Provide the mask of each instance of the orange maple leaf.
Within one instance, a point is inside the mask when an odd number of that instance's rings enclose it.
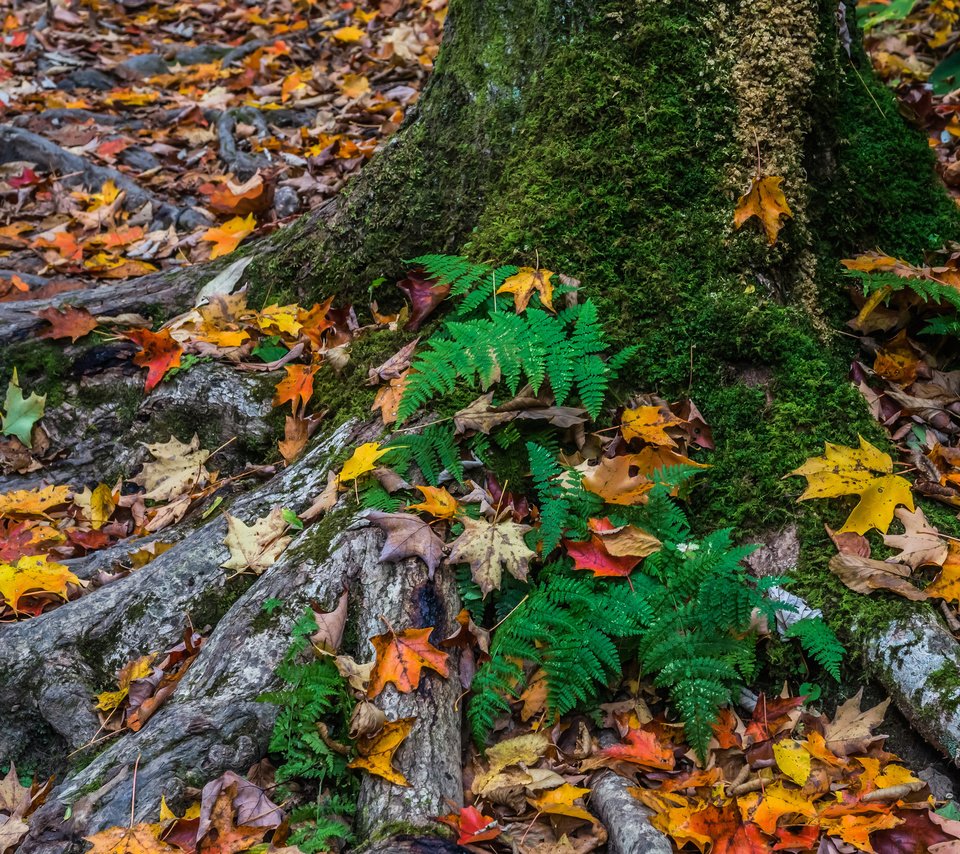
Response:
[[[287,402],[291,402],[293,414],[296,415],[299,406],[305,408],[313,393],[313,381],[318,368],[306,365],[294,364],[285,367],[286,377],[281,380],[276,387],[276,392],[272,402],[274,407],[280,406]]]
[[[377,652],[367,697],[374,697],[380,694],[387,684],[392,682],[400,692],[408,693],[418,688],[421,677],[421,670],[425,667],[432,669],[444,677],[448,677],[447,654],[433,647],[428,640],[434,628],[408,629],[397,634],[392,628],[382,635],[375,636],[369,639]]]
[[[130,330],[124,335],[142,348],[134,357],[133,361],[136,365],[149,368],[144,391],[149,392],[158,384],[169,369],[180,366],[183,350],[179,343],[172,338],[168,329],[162,329],[158,334],[144,328]]]
[[[255,230],[257,225],[255,218],[251,212],[246,218],[234,217],[222,225],[208,229],[200,238],[203,240],[215,243],[209,258],[214,259],[233,252],[241,242]]]
[[[370,736],[360,738],[357,742],[358,756],[349,763],[347,767],[363,769],[370,773],[381,777],[396,785],[409,786],[408,782],[402,773],[392,766],[393,755],[411,730],[416,718],[409,717],[386,723],[378,732]]]
[[[755,216],[760,219],[767,236],[769,246],[773,245],[782,226],[781,217],[794,217],[780,186],[784,178],[771,176],[762,177],[758,175],[753,178],[751,186],[747,193],[740,197],[735,208],[734,221],[735,228],[739,229],[746,221]]]
[[[657,770],[672,770],[676,764],[673,750],[662,745],[654,732],[640,728],[628,730],[625,740],[627,743],[615,744],[603,749],[595,756],[589,758],[581,767],[585,770],[589,768],[614,765],[623,762]]]

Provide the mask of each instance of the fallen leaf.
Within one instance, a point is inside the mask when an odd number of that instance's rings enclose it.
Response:
[[[601,540],[604,547],[609,554],[616,557],[630,556],[644,558],[662,549],[662,544],[656,537],[637,527],[630,525],[616,527],[606,519],[589,519],[588,524],[591,531]]]
[[[249,526],[227,512],[223,514],[227,522],[227,534],[224,541],[230,552],[230,558],[221,564],[221,568],[243,572],[250,570],[259,575],[273,565],[292,540],[291,536],[283,536],[288,526],[281,507],[274,507],[268,515],[256,521]]]
[[[401,513],[388,513],[377,511],[367,511],[366,517],[387,534],[387,539],[379,557],[381,561],[394,562],[413,557],[419,558],[427,565],[431,578],[442,560],[444,543],[427,522],[416,515]]]
[[[165,844],[156,835],[155,825],[141,824],[130,827],[111,827],[84,838],[93,845],[87,854],[176,854],[181,850]]]
[[[34,425],[43,417],[45,407],[46,395],[31,393],[29,397],[25,398],[19,384],[17,369],[15,367],[7,388],[4,405],[4,412],[0,421],[0,431],[5,435],[15,436],[28,448],[32,448],[32,433]]]
[[[869,745],[884,738],[884,736],[874,736],[871,731],[883,722],[886,710],[891,701],[889,698],[869,710],[861,711],[861,701],[863,690],[862,687],[854,697],[847,700],[838,708],[833,720],[824,726],[824,740],[830,751],[841,756],[847,756],[855,752],[865,752]]]
[[[167,371],[180,366],[183,353],[181,345],[171,337],[170,329],[162,329],[158,334],[144,328],[130,330],[123,335],[135,343],[142,349],[132,358],[135,365],[149,368],[144,391],[149,392],[158,385]]]
[[[244,218],[234,217],[222,225],[208,229],[202,234],[200,239],[214,243],[210,255],[211,260],[233,252],[244,239],[255,231],[257,223],[252,213]]]
[[[358,757],[349,762],[348,767],[361,769],[378,776],[396,785],[409,786],[408,782],[402,773],[395,769],[392,764],[393,757],[402,742],[409,734],[416,719],[409,717],[389,722],[374,736],[359,739],[357,743]]]
[[[646,493],[654,487],[654,482],[642,474],[632,471],[638,467],[638,455],[625,455],[611,458],[602,458],[596,466],[584,462],[577,470],[583,475],[583,487],[604,499],[608,503],[628,506],[645,502],[647,498]]]
[[[47,511],[65,503],[69,500],[71,493],[70,487],[61,485],[51,485],[35,490],[22,490],[0,495],[0,514],[11,516],[45,516]]]
[[[675,765],[674,751],[670,748],[662,745],[654,732],[640,728],[631,728],[624,738],[625,743],[617,744],[604,748],[581,764],[581,770],[588,770],[599,767],[615,767],[617,763],[626,763],[654,770],[672,770]]]
[[[887,590],[914,601],[919,601],[928,598],[928,593],[921,590],[909,582],[910,568],[904,564],[887,561],[882,561],[845,554],[839,554],[830,559],[829,566],[830,570],[841,579],[846,586],[860,593],[871,594],[878,590]]]
[[[782,177],[769,176],[763,177],[758,175],[753,178],[749,191],[739,198],[734,213],[734,225],[737,230],[754,215],[760,219],[767,236],[769,246],[773,245],[782,226],[781,217],[793,218],[793,214],[781,189]]]
[[[286,376],[278,383],[272,404],[275,408],[289,402],[292,406],[293,414],[296,415],[298,408],[304,410],[313,395],[314,377],[319,368],[300,364],[294,364],[285,366]]]
[[[390,452],[390,448],[383,448],[377,443],[371,442],[360,445],[346,462],[342,468],[338,479],[340,484],[350,481],[355,480],[362,475],[374,470],[377,460],[381,457]]]
[[[640,562],[642,558],[638,556],[615,556],[610,554],[606,548],[603,540],[594,533],[588,541],[577,542],[562,540],[567,553],[574,561],[574,568],[580,570],[591,570],[595,576],[627,577]]]
[[[390,628],[386,633],[371,637],[370,641],[376,651],[376,659],[367,695],[371,698],[378,696],[388,683],[392,683],[403,694],[418,689],[421,677],[421,672],[424,667],[434,670],[443,677],[447,677],[449,673],[446,662],[449,655],[430,645],[429,638],[434,629],[430,628],[417,629],[411,628],[397,634]]]
[[[682,420],[660,406],[641,406],[636,408],[625,410],[621,418],[621,431],[624,438],[627,442],[638,439],[656,446],[676,447],[676,442],[666,432],[666,428],[683,424]]]
[[[472,578],[479,586],[484,596],[491,590],[500,588],[503,569],[521,581],[525,581],[528,574],[529,560],[535,557],[535,552],[528,548],[524,540],[524,534],[531,530],[530,526],[507,521],[492,524],[484,519],[474,519],[462,517],[464,530],[452,544],[448,560],[450,564],[465,563],[470,565]]]
[[[800,786],[804,786],[810,776],[811,770],[811,753],[806,749],[806,745],[794,739],[782,739],[773,745],[773,755],[778,768],[791,780]]]
[[[130,479],[145,488],[144,498],[156,501],[168,501],[190,492],[208,482],[211,476],[204,465],[210,455],[210,451],[200,448],[199,437],[195,434],[189,443],[183,443],[172,436],[167,443],[144,444],[154,460],[144,463],[141,473]]]
[[[553,294],[553,287],[550,281],[554,274],[550,271],[528,267],[520,267],[517,273],[507,278],[497,290],[497,293],[509,293],[514,295],[514,307],[517,314],[523,313],[526,309],[534,290],[538,293],[543,306],[553,312],[552,298]]]
[[[458,811],[436,819],[452,828],[458,834],[457,845],[465,845],[495,839],[503,832],[496,819],[482,814],[475,806],[465,806]]]
[[[579,819],[593,823],[597,819],[582,806],[576,803],[592,791],[588,788],[577,787],[566,783],[561,786],[547,791],[539,797],[527,799],[529,804],[539,813],[563,816]]]
[[[906,564],[915,569],[928,565],[942,565],[947,558],[949,551],[948,544],[934,527],[929,524],[922,510],[918,508],[913,512],[901,507],[895,511],[896,518],[904,525],[905,531],[900,535],[884,534],[883,541],[886,546],[901,550],[900,554],[894,556],[890,559]]]
[[[406,278],[397,283],[397,287],[405,293],[411,304],[411,310],[410,317],[404,328],[409,331],[415,331],[419,329],[427,318],[448,295],[450,291],[450,284],[439,285],[417,273],[410,273]]]
[[[30,555],[19,558],[15,564],[0,563],[0,596],[14,612],[19,612],[20,600],[26,596],[41,593],[49,593],[66,600],[68,583],[79,584],[81,580],[65,566],[54,562],[48,562],[47,555]]]
[[[896,507],[901,504],[913,511],[914,505],[910,484],[904,478],[892,474],[893,462],[889,455],[880,451],[861,437],[859,449],[825,443],[825,456],[811,458],[788,476],[805,476],[809,484],[798,500],[836,497],[844,495],[859,495],[860,501],[839,531],[863,534],[874,527],[884,533],[888,530]]]
[[[38,334],[39,338],[57,339],[69,337],[73,343],[85,336],[97,327],[97,319],[85,308],[66,305],[62,308],[52,306],[37,312],[37,316],[48,322],[50,326],[41,330]]]
[[[451,519],[459,513],[459,505],[455,497],[450,494],[444,487],[416,486],[417,490],[421,492],[425,500],[417,504],[408,505],[407,509],[430,514],[439,519]]]

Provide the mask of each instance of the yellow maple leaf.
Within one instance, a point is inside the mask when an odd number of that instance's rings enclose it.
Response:
[[[263,309],[255,318],[256,322],[260,329],[267,332],[274,331],[293,337],[298,337],[303,325],[298,321],[299,305],[293,304],[283,306],[273,304]]]
[[[352,25],[339,28],[333,31],[332,36],[339,41],[346,43],[352,43],[361,40],[365,35],[364,31],[357,27]]]
[[[49,562],[46,555],[21,556],[15,564],[0,563],[0,596],[13,611],[17,613],[21,598],[30,593],[51,593],[66,600],[67,594],[67,585],[71,583],[79,584],[81,580],[64,565],[57,563]]]
[[[544,306],[552,311],[553,286],[550,281],[554,274],[550,271],[528,267],[521,267],[517,273],[506,279],[502,285],[498,288],[497,293],[513,293],[516,314],[523,313],[526,309],[533,292],[537,291]]]
[[[923,590],[929,596],[943,599],[947,601],[960,602],[960,545],[952,541],[949,545],[948,555],[942,566],[941,571],[933,582]]]
[[[37,490],[22,490],[0,495],[0,515],[44,516],[46,510],[67,502],[71,491],[68,486],[54,486],[50,485]]]
[[[581,819],[593,823],[597,820],[582,806],[574,803],[592,791],[588,788],[577,787],[565,782],[563,785],[548,791],[536,798],[527,798],[529,804],[539,813],[564,816]]]
[[[228,532],[224,542],[230,552],[230,558],[221,564],[222,568],[235,570],[239,572],[250,570],[259,575],[272,565],[293,539],[283,535],[289,526],[283,515],[283,509],[279,506],[273,508],[268,515],[248,525],[228,513],[224,513],[227,522]]]
[[[459,509],[459,505],[456,498],[449,493],[444,487],[416,486],[415,488],[421,492],[425,499],[422,503],[408,505],[407,509],[428,513],[439,519],[449,519],[456,515]]]
[[[213,227],[204,232],[200,239],[215,243],[209,258],[214,259],[233,252],[244,238],[253,233],[257,225],[255,218],[252,213],[244,218],[236,216],[220,226]]]
[[[758,175],[753,178],[751,186],[747,193],[740,197],[735,208],[734,219],[735,228],[739,229],[746,221],[755,216],[760,219],[767,236],[769,246],[776,242],[779,230],[782,228],[781,217],[794,217],[780,186],[784,178],[772,176],[762,177]]]
[[[341,471],[338,478],[339,483],[355,480],[362,475],[373,470],[376,466],[376,461],[392,449],[382,447],[377,443],[371,442],[360,445],[346,462]]]
[[[860,500],[839,531],[863,534],[873,527],[886,534],[894,515],[895,508],[902,504],[913,510],[914,504],[909,482],[902,477],[892,474],[893,464],[891,457],[873,446],[860,437],[860,449],[826,443],[824,456],[811,458],[787,476],[805,476],[809,484],[798,500],[856,495],[860,496]]]
[[[129,694],[130,686],[133,681],[147,677],[152,672],[153,654],[148,654],[133,660],[124,665],[118,673],[118,690],[103,692],[97,695],[97,709],[109,713],[113,712]]]
[[[664,431],[668,427],[680,425],[684,421],[658,406],[641,406],[636,408],[625,410],[621,418],[621,430],[624,438],[628,441],[636,439],[658,446],[676,447],[676,442]]]
[[[814,818],[817,814],[817,808],[801,790],[787,789],[781,781],[767,787],[761,792],[753,792],[738,798],[738,804],[744,821],[753,821],[766,833],[772,835],[776,832],[777,823],[782,816],[793,815]]]
[[[376,734],[358,739],[357,744],[358,756],[349,763],[348,767],[361,769],[378,776],[400,786],[410,786],[402,773],[393,767],[392,760],[397,749],[410,732],[416,718],[409,717],[386,723]]]
[[[351,73],[346,73],[343,78],[340,87],[343,94],[350,98],[358,98],[370,91],[371,87],[368,78],[363,75]]]
[[[88,487],[79,495],[74,497],[74,505],[84,510],[84,518],[89,521],[93,530],[99,530],[110,518],[116,506],[111,488],[105,484],[101,483],[92,492]]]
[[[794,782],[802,787],[807,781],[811,772],[811,754],[802,743],[794,739],[783,739],[773,745],[774,758],[779,769]]]

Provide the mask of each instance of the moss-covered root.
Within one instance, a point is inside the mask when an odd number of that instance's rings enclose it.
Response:
[[[916,730],[955,764],[960,765],[960,646],[929,612],[919,612],[903,619],[895,619],[882,626],[857,626],[865,638],[863,659],[869,672],[881,683]]]

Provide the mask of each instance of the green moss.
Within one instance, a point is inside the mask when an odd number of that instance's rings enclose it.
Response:
[[[61,403],[64,398],[64,382],[68,375],[70,363],[61,346],[40,339],[31,340],[8,345],[0,351],[0,394],[4,391],[12,375],[13,369],[17,369],[20,384],[26,395],[32,392],[47,395],[46,407],[50,408]]]
[[[256,577],[251,574],[242,574],[224,582],[223,586],[218,587],[211,585],[200,591],[196,599],[191,602],[189,609],[189,616],[192,624],[200,629],[206,626],[215,626],[229,609],[252,584]]]

